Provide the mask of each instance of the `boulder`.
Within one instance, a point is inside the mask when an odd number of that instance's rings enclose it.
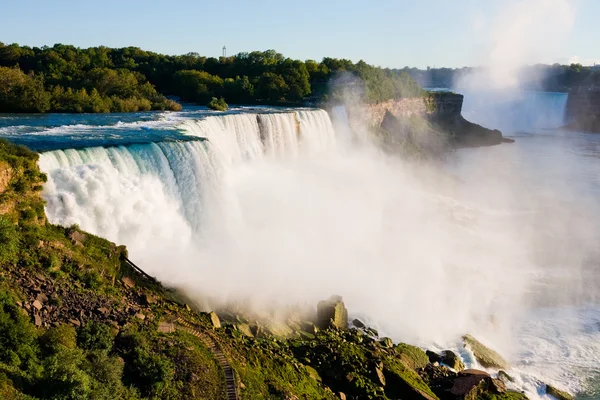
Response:
[[[208,314],[212,325],[215,328],[221,328],[221,323],[219,318],[217,314],[213,311]]]
[[[42,303],[38,300],[35,300],[33,303],[33,308],[34,306],[37,310],[41,310],[43,307]]]
[[[151,305],[157,303],[157,297],[151,294],[145,293],[142,295],[142,299],[146,305]]]
[[[442,361],[442,356],[432,351],[428,350],[425,352],[429,359],[430,363],[441,363]]]
[[[246,336],[251,337],[253,337],[254,336],[251,329],[249,325],[244,323],[235,324],[236,327],[238,331],[239,331]]]
[[[574,398],[572,395],[553,386],[546,384],[546,393],[552,396],[558,400],[573,400]]]
[[[465,369],[463,362],[460,359],[455,353],[449,350],[444,350],[446,351],[443,351],[441,356],[442,360],[443,363],[447,365],[451,368],[458,372],[459,372]]]
[[[378,368],[375,368],[376,375],[378,380],[381,385],[381,386],[385,387],[386,383],[385,376],[381,368],[377,367]]]
[[[340,329],[348,329],[348,312],[340,296],[332,296],[330,299],[319,302],[317,308],[317,327],[321,329],[326,329],[330,327],[334,327]]]
[[[458,376],[454,379],[452,388],[450,389],[450,393],[455,396],[462,398],[468,395],[483,381],[488,378],[491,378],[487,372],[483,371],[468,369],[470,370],[465,370],[458,374]]]
[[[498,373],[498,378],[506,382],[514,382],[514,378],[513,378],[507,373],[503,370],[500,370]]]
[[[86,240],[88,236],[84,233],[77,230],[73,230],[69,233],[69,237],[74,245],[81,246],[83,246],[83,244]]]
[[[394,347],[395,352],[402,363],[409,368],[413,370],[417,370],[425,367],[429,363],[429,359],[425,352],[421,349],[415,346],[409,345],[404,343],[400,343]]]
[[[393,347],[393,343],[392,339],[388,337],[385,337],[380,339],[380,343],[382,347],[387,348],[391,348]]]
[[[134,288],[135,286],[135,282],[129,277],[124,276],[124,277],[121,278],[121,282],[128,288]]]
[[[510,364],[506,361],[503,357],[493,350],[487,347],[470,335],[464,335],[463,338],[465,345],[469,347],[473,353],[478,362],[485,368],[508,369]]]
[[[353,326],[360,329],[360,328],[364,328],[366,327],[364,323],[358,319],[354,319],[352,322]]]
[[[386,362],[383,370],[386,383],[385,389],[385,393],[388,398],[399,399],[424,400],[437,400],[439,399],[423,379],[413,370],[407,367],[401,361],[391,359]]]

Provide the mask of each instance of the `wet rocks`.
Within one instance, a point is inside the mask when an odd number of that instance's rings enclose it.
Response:
[[[547,384],[546,387],[546,393],[552,396],[558,400],[574,400],[574,397],[570,394],[555,387]]]
[[[441,356],[442,360],[443,363],[447,365],[451,368],[458,372],[462,371],[465,367],[463,363],[457,355],[453,352],[449,350],[444,350],[446,351],[443,351]]]
[[[469,347],[477,360],[483,367],[487,368],[508,369],[509,365],[507,361],[499,354],[493,350],[487,347],[470,335],[464,335],[463,338],[465,345]]]
[[[442,362],[442,357],[438,354],[432,351],[428,350],[426,352],[427,357],[428,356],[430,363],[435,364],[433,363],[438,363],[438,364]]]

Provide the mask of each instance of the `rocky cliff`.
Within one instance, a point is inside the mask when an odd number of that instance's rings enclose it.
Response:
[[[566,109],[566,119],[569,127],[575,129],[590,132],[596,132],[600,133],[600,90],[577,90],[569,93]]]
[[[417,143],[427,143],[427,148],[433,148],[437,150],[441,147],[474,147],[494,145],[511,141],[503,138],[500,131],[486,128],[468,121],[461,114],[464,95],[448,92],[431,92],[420,98],[412,98],[386,101],[378,104],[346,106],[348,112],[351,129],[368,129],[380,132],[386,131],[393,143],[410,141],[417,147],[421,146]],[[433,144],[431,138],[437,138]],[[443,137],[442,141],[438,140]]]

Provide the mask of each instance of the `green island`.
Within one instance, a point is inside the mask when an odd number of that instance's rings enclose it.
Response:
[[[363,99],[369,102],[379,102],[391,99],[422,96],[423,90],[406,71],[398,71],[371,66],[362,60],[356,63],[346,59],[324,58],[320,63],[313,60],[300,61],[288,58],[273,50],[242,53],[228,57],[203,57],[196,53],[172,56],[146,51],[136,47],[117,48],[97,47],[82,49],[69,45],[57,44],[51,47],[31,47],[14,44],[6,45],[0,42],[0,112],[24,112],[33,113],[56,112],[83,113],[132,112],[154,110],[181,110],[181,105],[166,96],[172,96],[187,102],[206,105],[214,98],[223,98],[227,103],[240,104],[300,105],[308,103],[319,104],[342,95],[345,88],[360,86]],[[337,89],[330,93],[329,86],[333,81]]]
[[[347,311],[341,298],[334,296],[318,304],[316,315],[292,314],[285,320],[259,320],[233,311],[201,312],[178,291],[164,287],[129,261],[126,248],[81,230],[78,226],[63,227],[50,224],[46,219],[41,191],[46,178],[37,165],[38,154],[1,139],[0,144],[0,347],[0,399],[376,399],[526,399],[524,395],[506,389],[510,378],[500,372],[497,379],[482,371],[466,370],[450,350],[439,354],[385,338],[356,319],[349,328]],[[488,360],[499,356],[469,336],[473,352]]]

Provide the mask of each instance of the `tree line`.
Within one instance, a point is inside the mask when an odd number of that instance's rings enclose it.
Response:
[[[312,60],[301,61],[288,58],[273,50],[257,51],[218,58],[201,56],[196,53],[172,56],[146,51],[136,47],[119,48],[97,47],[82,49],[69,45],[57,44],[51,47],[31,47],[14,44],[6,45],[0,42],[0,112],[118,112],[180,109],[180,105],[166,96],[175,96],[184,101],[205,105],[213,98],[224,98],[228,103],[247,104],[283,104],[296,105],[308,102],[320,103],[343,96],[346,87],[361,89],[357,92],[368,102],[379,102],[395,98],[420,96],[423,90],[407,72],[371,66],[362,60],[356,63],[345,59],[325,58],[320,62]]]

